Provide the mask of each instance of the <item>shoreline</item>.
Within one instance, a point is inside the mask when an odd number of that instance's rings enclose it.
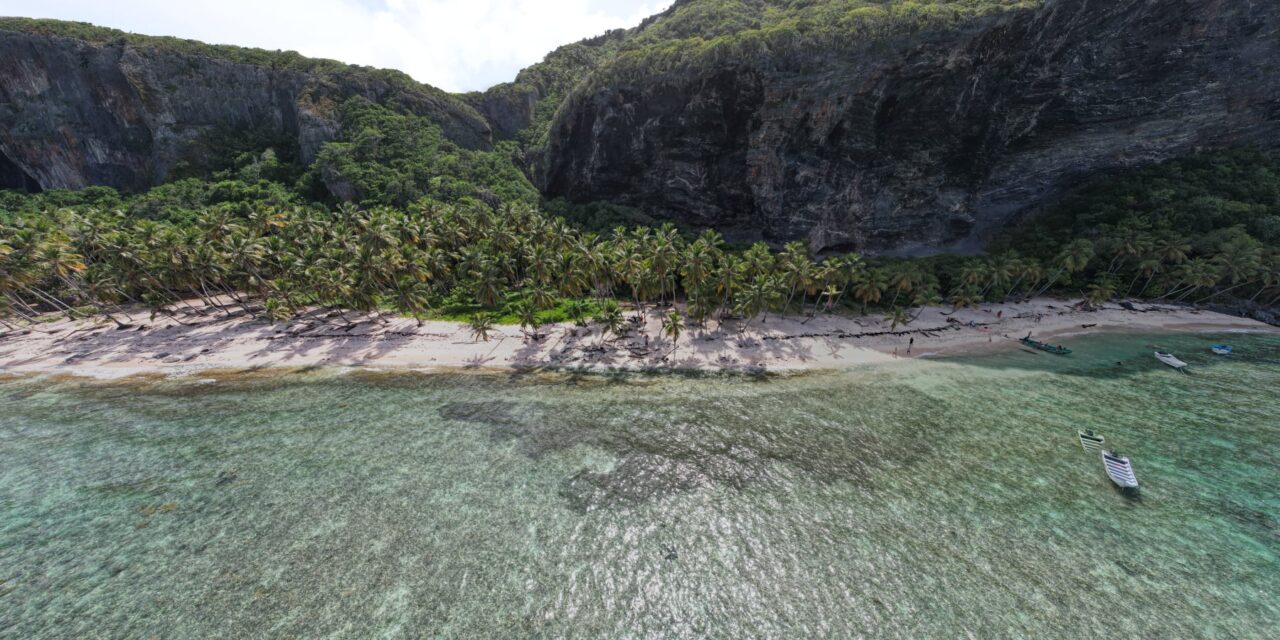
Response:
[[[759,373],[828,370],[1018,348],[1018,339],[1029,333],[1042,340],[1118,331],[1145,332],[1236,331],[1280,334],[1280,329],[1252,320],[1182,306],[1133,303],[1130,310],[1112,303],[1091,311],[1080,310],[1077,302],[1043,298],[1023,303],[994,304],[952,312],[942,307],[923,308],[913,323],[895,328],[878,316],[771,317],[746,324],[740,320],[687,329],[675,345],[661,335],[660,312],[653,310],[623,338],[602,337],[597,328],[561,324],[542,327],[540,340],[525,340],[519,327],[495,326],[490,342],[474,341],[466,324],[370,316],[347,313],[348,323],[336,312],[274,324],[244,316],[189,313],[152,319],[147,311],[117,314],[130,328],[121,329],[105,318],[44,323],[40,331],[0,332],[0,374],[55,374],[97,378],[117,378],[154,374],[180,376],[215,371],[324,367],[419,371],[464,370],[601,372],[721,371]]]

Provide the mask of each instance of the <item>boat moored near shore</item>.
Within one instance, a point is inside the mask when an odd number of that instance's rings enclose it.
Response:
[[[1070,355],[1073,350],[1060,345],[1051,345],[1047,343],[1032,339],[1029,333],[1028,336],[1019,341],[1026,346],[1056,355]]]
[[[1177,370],[1185,372],[1185,369],[1189,366],[1186,362],[1182,361],[1172,354],[1165,352],[1156,352],[1155,355],[1156,359],[1165,364]]]

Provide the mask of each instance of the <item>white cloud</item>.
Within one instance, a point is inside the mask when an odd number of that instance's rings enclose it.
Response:
[[[560,45],[601,34],[609,29],[632,26],[669,5],[671,0],[222,0],[215,2],[183,2],[171,0],[42,0],[0,0],[0,15],[42,17],[83,21],[149,35],[170,35],[216,43],[298,51],[308,56],[331,58],[346,62],[402,70],[420,81],[452,91],[478,90],[513,78],[518,70],[535,62]]]

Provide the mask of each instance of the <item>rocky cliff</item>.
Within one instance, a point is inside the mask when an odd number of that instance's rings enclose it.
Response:
[[[637,27],[564,47],[508,84],[480,93],[454,97],[394,73],[306,59],[301,56],[138,36],[78,24],[0,19],[0,188],[47,189],[103,184],[132,192],[215,167],[223,155],[269,145],[305,165],[340,132],[336,105],[356,95],[400,111],[429,116],[451,141],[470,149],[489,149],[495,138],[517,140],[523,166],[546,196],[580,202],[613,202],[696,227],[717,227],[734,240],[807,241],[812,249],[898,254],[977,250],[995,234],[1093,175],[1214,148],[1280,144],[1280,2],[1225,0],[831,0],[682,0]]]
[[[611,73],[607,65],[579,86],[557,113],[536,178],[546,195],[580,201],[606,200],[639,207],[650,214],[723,229],[739,239],[806,240],[813,249],[856,249],[880,254],[976,250],[996,232],[1088,177],[1114,169],[1150,163],[1202,149],[1240,145],[1280,146],[1280,3],[1225,0],[1048,0],[1041,6],[981,17],[960,25],[855,43],[759,47],[704,63]]]
[[[20,31],[0,22],[0,187],[32,190],[107,185],[132,192],[160,184],[182,169],[198,172],[217,160],[213,157],[243,139],[247,151],[267,142],[284,154],[309,163],[323,143],[333,139],[338,131],[336,104],[357,95],[437,120],[450,138],[465,147],[480,148],[491,144],[490,127],[483,117],[459,99],[418,84],[396,74],[334,64],[313,70],[236,61],[237,49],[201,46],[194,52],[168,45],[168,39],[140,39],[104,29],[89,32],[109,37],[88,39],[43,32],[28,21]]]

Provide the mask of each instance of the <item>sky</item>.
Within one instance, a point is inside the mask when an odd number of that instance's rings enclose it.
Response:
[[[519,70],[538,61],[555,48],[615,28],[630,27],[671,5],[671,0],[219,0],[215,2],[171,0],[0,0],[0,15],[76,20],[148,35],[169,35],[212,43],[297,51],[305,55],[403,71],[422,82],[455,92],[479,90],[513,79]]]

